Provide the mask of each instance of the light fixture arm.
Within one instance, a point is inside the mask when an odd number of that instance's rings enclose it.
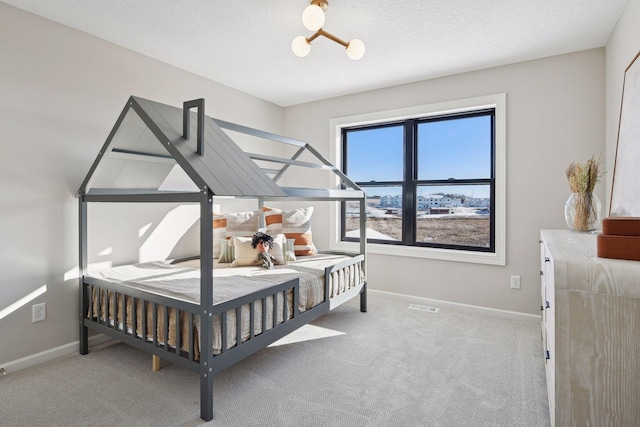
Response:
[[[321,28],[315,32],[312,36],[306,39],[309,44],[319,36],[323,36],[345,47],[346,49],[349,45],[349,43],[325,31]]]
[[[310,3],[310,5],[315,5],[320,7],[323,11],[325,13],[328,7],[328,1],[326,0],[312,0]]]

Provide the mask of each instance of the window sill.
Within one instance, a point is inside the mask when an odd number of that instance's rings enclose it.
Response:
[[[504,254],[496,253],[466,251],[434,248],[415,247],[367,243],[367,252],[370,254],[376,254],[439,260],[482,264],[504,266],[505,262]],[[331,249],[341,251],[349,252],[358,251],[359,247],[359,243],[355,242],[336,242],[331,245]]]

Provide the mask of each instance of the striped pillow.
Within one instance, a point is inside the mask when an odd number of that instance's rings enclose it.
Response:
[[[230,239],[233,237],[251,237],[254,233],[258,231],[259,225],[260,211],[247,211],[247,212],[216,214],[213,215],[213,246],[214,258],[219,258],[221,253],[221,241]]]
[[[221,241],[221,251],[218,260],[219,263],[232,263],[234,260],[234,246],[231,245],[231,240],[225,240],[227,239]]]
[[[274,208],[262,207],[265,214],[265,222],[267,233],[271,235],[284,234],[289,239],[294,239],[294,252],[296,256],[314,255],[318,252],[312,240],[311,219],[313,211],[313,207],[295,209],[286,211]]]

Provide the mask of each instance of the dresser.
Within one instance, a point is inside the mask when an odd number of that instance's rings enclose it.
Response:
[[[551,421],[551,425],[556,427],[579,426],[605,427],[610,426],[640,426],[640,261],[629,261],[596,257],[596,235],[560,230],[542,230],[540,239],[541,269],[541,327]]]

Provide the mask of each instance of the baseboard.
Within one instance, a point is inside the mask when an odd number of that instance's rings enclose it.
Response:
[[[523,320],[540,322],[541,316],[537,315],[498,309],[466,304],[452,302],[409,295],[390,292],[378,290],[368,289],[367,292],[384,294],[384,295],[410,302],[420,302],[439,307],[450,307],[460,309],[483,312],[486,314],[490,313],[500,317],[508,318],[516,320]]]
[[[79,341],[75,341],[70,343],[28,356],[3,364],[0,368],[4,374],[7,374],[39,365],[48,362],[79,352]],[[90,347],[100,345],[112,340],[112,338],[102,334],[89,336],[89,343]]]

